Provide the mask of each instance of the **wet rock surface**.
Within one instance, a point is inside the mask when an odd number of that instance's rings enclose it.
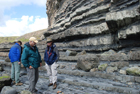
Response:
[[[15,88],[8,86],[4,86],[1,92],[1,94],[17,94],[17,92]]]
[[[39,91],[38,90],[37,94],[56,94],[57,91],[61,91],[65,94],[72,94],[76,93],[79,94],[84,94],[86,93],[91,94],[95,93],[96,94],[134,94],[139,94],[139,92],[140,84],[138,84],[140,77],[131,76],[123,75],[112,74],[108,74],[104,72],[99,72],[96,67],[95,70],[97,71],[84,72],[86,71],[75,69],[76,70],[71,69],[77,65],[77,63],[76,62],[72,62],[64,61],[62,62],[60,61],[56,64],[59,66],[66,66],[62,68],[58,67],[58,86],[56,90],[53,90],[53,87],[48,87],[49,81],[49,79],[46,71],[44,67],[44,66],[40,68],[40,73],[39,71],[40,76],[37,84],[36,87]],[[22,91],[26,90],[26,87],[27,89],[29,84],[28,79],[26,73],[20,76],[20,81],[24,83],[22,86],[19,86],[11,85],[12,88],[16,89],[16,92],[20,93]],[[10,70],[5,70],[7,71],[0,72],[1,75],[4,74],[10,75]]]

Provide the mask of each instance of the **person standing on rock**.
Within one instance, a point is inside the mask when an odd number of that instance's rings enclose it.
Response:
[[[40,54],[38,51],[38,47],[37,49],[36,45],[38,42],[36,38],[35,37],[31,37],[29,40],[29,42],[27,42],[24,46],[23,52],[22,55],[21,60],[24,66],[24,68],[25,66],[27,70],[27,74],[29,81],[29,86],[28,90],[34,94],[35,94],[36,91],[37,93],[37,89],[35,89],[36,84],[38,80],[39,75],[38,68],[38,67],[42,66],[42,62]]]
[[[12,63],[11,74],[12,83],[15,84],[16,82],[16,85],[21,85],[24,83],[20,83],[19,78],[20,74],[21,60],[21,50],[22,52],[21,48],[22,42],[21,41],[17,41],[11,48],[9,54],[9,58]]]
[[[47,72],[49,76],[50,84],[47,86],[52,86],[53,84],[53,89],[56,89],[57,85],[57,64],[56,64],[59,58],[59,54],[58,50],[56,46],[53,42],[51,38],[48,38],[47,41],[47,47],[45,51],[44,57],[45,63],[46,61],[46,66]]]

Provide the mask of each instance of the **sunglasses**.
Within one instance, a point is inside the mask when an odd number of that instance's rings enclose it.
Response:
[[[51,41],[46,42],[49,43],[53,41]]]

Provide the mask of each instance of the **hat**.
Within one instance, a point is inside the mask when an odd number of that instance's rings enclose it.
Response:
[[[52,39],[51,38],[47,38],[47,42],[46,40],[47,44],[48,42],[52,42]]]
[[[38,43],[38,40],[34,37],[30,37],[29,41],[34,41],[32,42]]]

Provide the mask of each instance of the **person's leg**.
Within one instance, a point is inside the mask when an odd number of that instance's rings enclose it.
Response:
[[[57,66],[55,62],[51,65],[52,76],[52,80],[53,84],[57,82]]]
[[[30,74],[29,70],[30,72],[29,68],[26,68],[27,72],[27,76],[29,81]],[[29,91],[30,85],[30,80],[29,82],[29,87],[27,88]]]
[[[47,73],[49,76],[49,80],[51,85],[53,83],[52,80],[52,75],[51,66],[47,64],[46,65]]]
[[[33,68],[31,69],[27,68],[27,72],[29,81],[29,91],[34,92],[35,92],[35,69]]]
[[[53,89],[56,89],[57,85],[57,66],[55,62],[51,65],[52,75],[52,79],[53,85]]]
[[[20,70],[20,65],[21,67],[20,63],[19,65],[17,60],[15,63],[14,61],[15,69],[15,78],[16,84],[19,83]]]
[[[39,75],[38,68],[36,68],[35,71],[35,86],[37,82],[38,81]]]
[[[12,63],[11,72],[11,77],[12,81],[15,81],[15,73],[14,62]]]

